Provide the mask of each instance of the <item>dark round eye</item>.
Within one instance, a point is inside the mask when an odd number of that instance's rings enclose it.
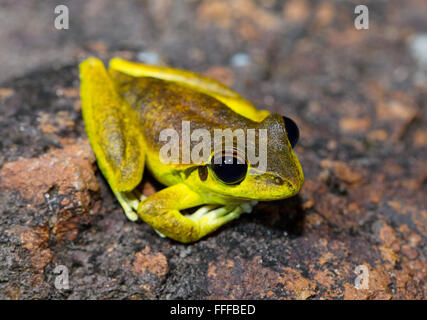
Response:
[[[212,157],[211,164],[211,168],[217,178],[223,182],[227,184],[236,184],[240,182],[245,178],[247,171],[248,167],[247,163],[242,161],[238,161],[237,156],[232,154],[223,154],[216,156]],[[214,160],[219,157],[217,161]],[[220,163],[214,163],[218,161]]]
[[[283,116],[284,122],[285,122],[285,126],[289,141],[293,149],[296,144],[297,144],[299,137],[299,131],[298,127],[295,122],[291,119],[285,116]]]

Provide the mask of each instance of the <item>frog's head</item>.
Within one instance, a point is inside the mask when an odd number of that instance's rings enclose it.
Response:
[[[255,143],[256,156],[251,155],[250,149],[251,139],[246,140],[245,160],[239,157],[239,152],[235,149],[223,152],[217,156],[222,161],[214,161],[216,155],[212,155],[210,163],[198,169],[198,177],[203,188],[212,194],[228,198],[264,201],[282,199],[293,196],[299,192],[304,180],[303,172],[297,157],[292,150],[299,138],[299,131],[294,121],[289,118],[276,114],[272,114],[256,125],[255,130],[257,137]],[[266,135],[266,139],[262,141],[262,130]]]

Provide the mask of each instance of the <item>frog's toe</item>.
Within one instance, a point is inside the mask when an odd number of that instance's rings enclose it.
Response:
[[[252,212],[252,208],[253,208],[251,204],[249,203],[245,203],[241,205],[241,207],[243,211],[243,213],[250,213]]]
[[[135,209],[136,211],[137,209],[140,201],[141,202],[143,201],[148,197],[146,196],[140,192],[136,190],[132,191],[132,192],[134,195],[139,201]]]
[[[162,238],[166,238],[166,236],[162,233],[155,229],[153,230]]]
[[[238,206],[231,210],[230,209],[230,208],[225,207],[214,210],[214,212],[210,213],[209,222],[210,224],[219,226],[229,222],[239,217],[242,212],[243,214],[243,210],[241,206]],[[224,210],[219,210],[222,209]]]
[[[129,220],[133,222],[137,221],[139,217],[138,216],[136,212],[131,208],[127,208],[125,209],[124,207],[124,211],[126,216]]]
[[[216,218],[221,217],[225,215],[230,212],[230,208],[225,206],[224,207],[220,207],[216,209],[209,211],[206,215],[206,217]]]
[[[242,205],[234,206],[223,206],[219,207],[212,205],[208,205],[200,208],[194,213],[191,215],[187,216],[187,218],[194,221],[198,223],[201,229],[203,234],[208,233],[207,230],[213,231],[220,226],[234,219],[238,218],[243,211]]]
[[[116,197],[120,203],[124,211],[127,218],[131,221],[137,221],[139,217],[137,213],[138,206],[140,202],[141,197],[146,197],[143,195],[137,195],[133,192],[127,192],[129,193],[121,192],[115,192]]]
[[[259,202],[257,201],[249,201],[251,202],[247,202],[240,205],[242,207],[243,213],[252,213],[253,209],[253,207]]]
[[[216,205],[205,205],[196,210],[195,212],[190,215],[189,215],[186,217],[192,220],[197,220],[199,219],[217,207]]]

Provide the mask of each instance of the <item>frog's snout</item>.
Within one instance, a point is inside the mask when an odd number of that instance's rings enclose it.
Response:
[[[303,183],[303,179],[302,179],[298,176],[284,178],[276,176],[272,179],[273,181],[272,182],[280,188],[281,187],[284,189],[285,193],[289,196],[291,196],[298,193],[299,192],[301,188]]]
[[[284,183],[288,185],[287,186],[293,195],[297,194],[300,190],[302,186],[303,182],[303,178],[302,180],[299,176],[296,176],[296,177],[285,179]]]

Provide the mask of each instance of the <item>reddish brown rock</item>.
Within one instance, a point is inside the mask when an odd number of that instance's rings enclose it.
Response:
[[[5,99],[13,95],[14,94],[14,90],[9,88],[0,88],[0,99]]]
[[[94,156],[87,141],[81,141],[81,142],[66,146],[62,149],[53,150],[39,158],[25,159],[4,164],[0,172],[0,188],[7,191],[18,191],[23,198],[30,200],[35,204],[41,204],[45,199],[46,193],[52,188],[56,187],[59,194],[65,195],[74,192],[78,193],[78,201],[87,206],[89,200],[88,191],[98,191],[99,187],[95,178],[93,165],[95,161]]]
[[[164,279],[169,269],[166,257],[162,253],[156,252],[158,253],[152,253],[150,247],[146,247],[144,250],[140,251],[135,254],[135,260],[133,263],[133,270],[135,274],[139,274],[143,275],[147,272],[151,273],[151,274],[155,275],[161,279]]]
[[[370,118],[366,117],[362,118],[345,118],[341,119],[339,124],[341,129],[345,132],[362,132],[367,130],[370,128],[371,122]]]
[[[315,282],[302,276],[297,270],[290,268],[281,268],[276,271],[262,266],[262,262],[261,257],[257,256],[249,261],[238,258],[227,260],[220,260],[218,263],[210,263],[207,274],[209,283],[210,299],[258,299],[273,298],[278,299],[291,296],[296,299],[307,299],[311,297],[315,294],[316,286]]]
[[[213,66],[204,72],[204,75],[211,78],[216,80],[227,86],[232,86],[234,82],[234,76],[232,71],[228,68],[220,66]]]
[[[75,239],[79,226],[89,221],[92,197],[91,192],[99,192],[99,186],[95,178],[94,171],[95,158],[87,141],[64,146],[64,149],[55,149],[38,158],[24,159],[13,162],[5,163],[0,172],[0,188],[5,191],[12,192],[17,192],[33,207],[39,206],[46,202],[55,213],[50,220],[53,234],[59,242],[65,237],[69,240]]]
[[[324,168],[331,169],[338,178],[339,179],[344,182],[349,184],[353,184],[360,183],[362,180],[362,176],[357,172],[349,167],[349,165],[343,162],[335,161],[331,161],[327,159],[326,159],[321,162],[321,166]]]
[[[41,227],[28,228],[30,227],[18,227],[13,231],[18,233],[21,241],[22,247],[29,251],[31,256],[32,265],[38,272],[42,273],[44,268],[52,259],[53,252],[49,248],[49,230],[48,225]]]

